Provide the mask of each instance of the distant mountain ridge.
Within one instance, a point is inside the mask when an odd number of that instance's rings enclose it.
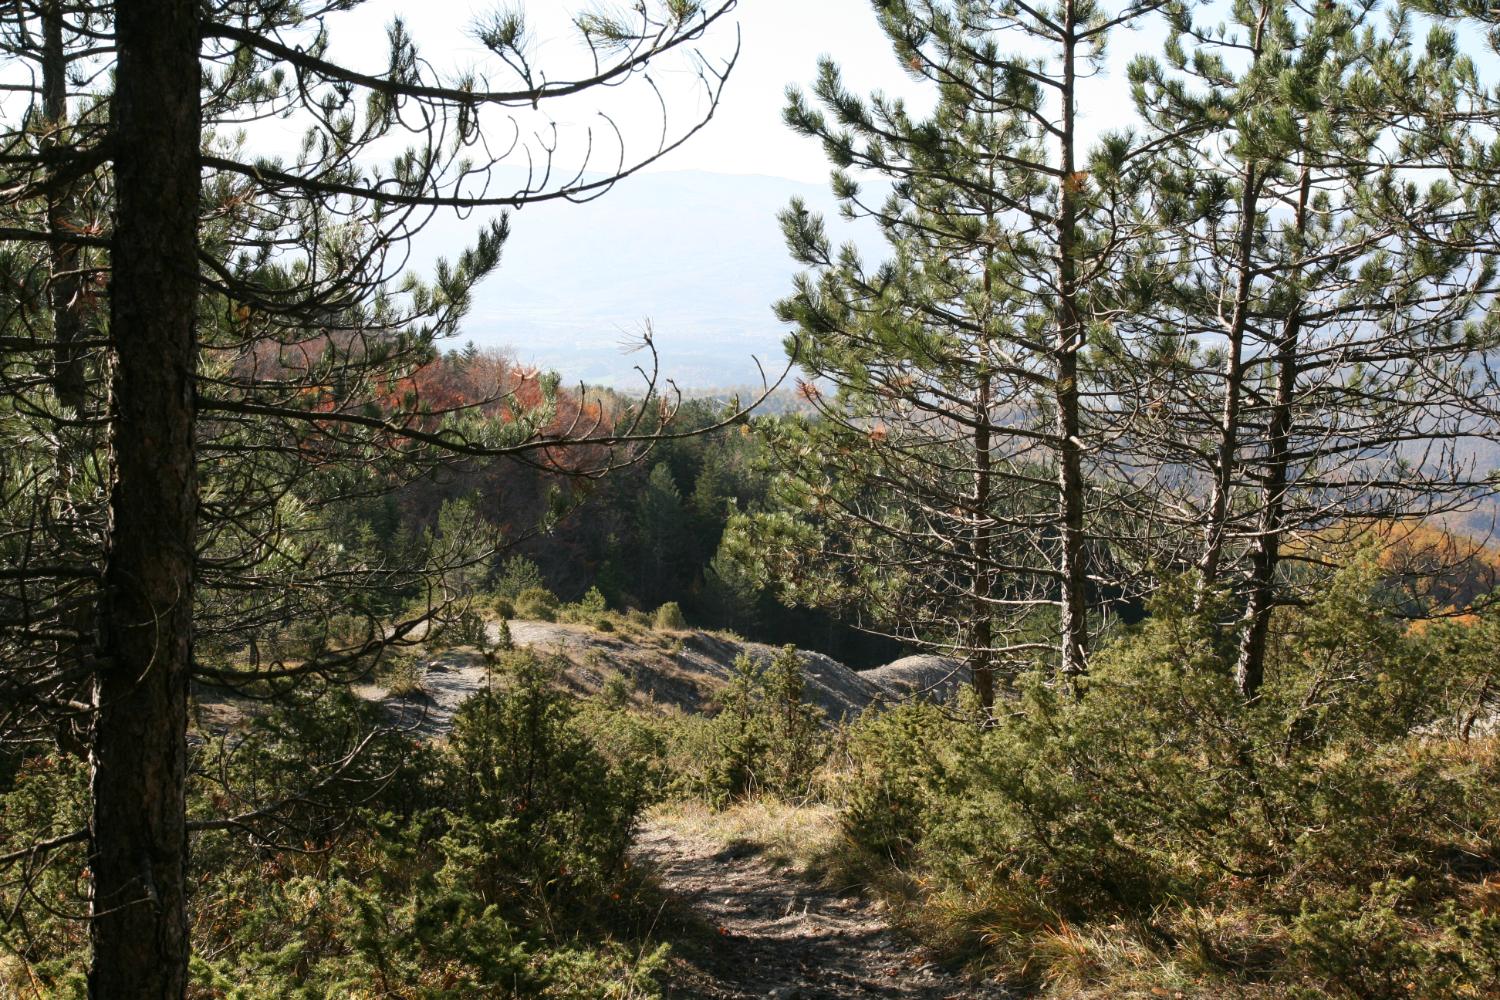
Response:
[[[685,171],[640,174],[627,178],[602,197],[584,204],[543,203],[515,212],[500,268],[477,289],[460,337],[485,347],[510,348],[521,363],[559,371],[568,383],[607,386],[630,394],[643,384],[633,368],[650,362],[647,354],[622,349],[637,344],[648,320],[652,325],[663,379],[671,379],[690,396],[757,397],[761,374],[773,380],[786,368],[783,342],[788,331],[773,317],[773,303],[791,294],[798,267],[786,250],[777,215],[795,196],[828,219],[830,235],[837,243],[853,239],[868,262],[883,260],[887,248],[872,224],[845,222],[827,186],[774,177]],[[1496,534],[1498,502],[1487,497],[1471,510],[1441,517],[1441,525],[1478,538]],[[475,221],[459,222],[439,216],[423,240],[423,253],[451,255],[472,236]],[[1478,469],[1500,469],[1500,445],[1470,445]],[[780,392],[761,411],[767,413],[804,409],[801,400]]]
[[[461,337],[483,346],[512,347],[520,361],[562,371],[567,379],[629,390],[640,381],[631,369],[648,356],[624,353],[621,345],[636,342],[649,319],[665,377],[692,388],[758,384],[757,356],[772,379],[784,369],[783,329],[772,313],[773,302],[790,294],[798,267],[786,251],[776,213],[801,196],[813,211],[828,214],[834,239],[854,237],[866,253],[880,254],[881,242],[872,227],[842,223],[828,187],[769,177],[680,172],[643,174],[627,178],[605,196],[587,204],[545,203],[516,212],[500,269],[478,288]],[[443,222],[429,242],[448,255],[463,241],[470,224]]]

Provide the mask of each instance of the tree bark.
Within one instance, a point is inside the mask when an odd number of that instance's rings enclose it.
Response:
[[[1251,570],[1236,666],[1236,682],[1246,699],[1257,698],[1264,680],[1264,663],[1270,619],[1275,605],[1275,579],[1280,559],[1280,543],[1285,527],[1283,519],[1289,476],[1293,412],[1299,375],[1302,304],[1300,298],[1292,304],[1276,347],[1277,384],[1270,415],[1267,465],[1263,480],[1261,513],[1251,557]],[[1311,189],[1311,169],[1303,167],[1294,229],[1299,237],[1306,231]]]
[[[975,527],[973,550],[974,557],[973,636],[969,662],[973,682],[979,702],[987,714],[993,710],[995,698],[992,610],[990,604],[993,593],[994,574],[989,564],[992,556],[991,534],[992,456],[990,419],[992,378],[986,370],[981,376],[977,400],[974,439],[975,461],[975,485],[972,515]],[[982,367],[989,363],[983,351],[978,361]],[[984,282],[988,293],[990,281],[988,264]]]
[[[1058,440],[1059,486],[1061,676],[1075,695],[1080,693],[1087,666],[1089,639],[1087,617],[1087,576],[1085,562],[1085,485],[1083,476],[1078,357],[1086,334],[1080,309],[1076,259],[1077,202],[1082,181],[1076,171],[1076,14],[1072,0],[1067,0],[1063,18],[1063,71],[1061,127],[1061,172],[1057,224],[1057,261],[1059,285],[1058,324],[1055,347],[1055,378],[1056,433]]]
[[[993,401],[993,377],[990,371],[990,340],[987,334],[980,337],[975,362],[979,377],[975,400],[973,444],[974,452],[974,490],[971,512],[974,528],[972,544],[973,567],[972,622],[973,633],[968,662],[976,695],[987,717],[992,717],[995,699],[993,611],[990,604],[994,591],[995,575],[991,566],[993,524],[992,519],[993,469],[991,412]],[[987,331],[992,322],[995,308],[993,294],[994,250],[993,233],[997,217],[993,204],[986,204],[986,237],[991,241],[983,260],[984,315],[982,321]],[[993,163],[989,170],[988,182],[992,190],[996,182]]]
[[[1194,611],[1202,611],[1212,589],[1219,583],[1224,548],[1229,537],[1231,504],[1240,445],[1241,415],[1245,375],[1244,348],[1248,327],[1255,273],[1255,240],[1259,225],[1259,205],[1264,175],[1256,162],[1248,162],[1242,170],[1239,228],[1236,238],[1236,281],[1224,370],[1224,396],[1220,416],[1212,492],[1204,530],[1204,548],[1198,564],[1200,576],[1194,602]],[[1259,27],[1254,32],[1251,48],[1251,66],[1260,61],[1266,12],[1263,8]]]
[[[197,499],[194,434],[200,123],[197,0],[132,0],[115,5],[118,53],[114,114],[116,198],[110,295],[113,368],[110,525],[101,626],[101,663],[95,682],[96,719],[91,752],[91,997],[99,1000],[156,1000],[185,995],[189,949],[185,877],[187,850],[185,803],[187,693],[192,643],[195,526]]]
[[[85,336],[85,303],[81,247],[65,238],[80,231],[75,179],[48,183],[46,194],[48,231],[51,238],[48,292],[53,324],[52,386],[59,402],[74,418],[87,421],[88,385],[84,354],[80,340]],[[40,147],[51,152],[68,143],[67,61],[61,0],[52,0],[43,9],[42,93],[45,124]],[[55,650],[61,670],[86,679],[84,664],[90,652],[88,638],[94,633],[93,606],[83,602],[62,614],[63,629],[83,638],[60,640]],[[59,494],[70,494],[83,456],[97,440],[90,431],[60,423],[56,427],[56,471]],[[86,723],[73,717],[59,722],[54,738],[60,751],[83,759],[88,753]],[[84,698],[86,689],[81,681],[75,697]]]
[[[54,388],[60,402],[80,415],[86,400],[86,379],[82,349],[79,343],[85,329],[80,317],[82,284],[79,272],[80,255],[77,244],[58,241],[52,243],[49,289],[53,318],[54,361],[53,372]],[[50,149],[61,145],[68,115],[66,82],[67,62],[64,48],[62,11],[59,0],[55,0],[44,8],[42,77],[44,114],[48,118],[42,148]],[[77,231],[72,185],[48,186],[47,211],[49,232],[55,237]]]
[[[1253,287],[1253,256],[1260,182],[1257,166],[1253,163],[1246,166],[1242,179],[1240,227],[1237,237],[1237,279],[1224,368],[1224,394],[1219,423],[1212,492],[1204,529],[1204,549],[1199,561],[1200,576],[1194,604],[1195,610],[1202,610],[1210,591],[1218,584],[1223,549],[1229,534],[1229,515],[1240,442],[1241,408],[1245,370],[1243,355]]]
[[[1250,700],[1257,697],[1264,680],[1264,661],[1271,614],[1274,608],[1274,584],[1279,561],[1283,511],[1287,487],[1291,400],[1295,391],[1298,327],[1295,318],[1287,323],[1278,352],[1279,377],[1271,424],[1271,456],[1264,482],[1263,508],[1251,559],[1251,574],[1236,666],[1236,681],[1243,696]]]

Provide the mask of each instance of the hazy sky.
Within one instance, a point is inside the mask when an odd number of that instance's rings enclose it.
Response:
[[[742,0],[732,18],[700,43],[705,56],[722,58],[733,51],[737,28],[743,50],[716,117],[704,132],[651,168],[655,172],[701,172],[783,179],[774,183],[687,173],[630,180],[591,204],[547,203],[519,211],[500,271],[481,286],[461,337],[487,345],[510,345],[520,358],[601,383],[628,377],[633,361],[617,348],[651,320],[666,369],[694,385],[749,382],[756,370],[750,356],[775,361],[784,331],[772,316],[771,303],[789,292],[795,266],[783,247],[775,214],[794,193],[827,210],[827,196],[792,182],[824,185],[828,168],[818,144],[792,134],[780,121],[787,84],[808,85],[821,55],[833,55],[856,94],[877,89],[912,97],[919,108],[932,99],[906,77],[877,26],[868,0]],[[372,0],[351,13],[329,19],[336,59],[378,73],[385,65],[384,27],[395,15],[404,18],[424,57],[445,75],[495,63],[467,28],[493,6],[493,0]],[[639,157],[655,147],[660,120],[648,90],[628,86],[544,109],[562,130],[559,164],[577,166],[581,139],[601,108],[615,117],[626,137],[626,157]],[[1129,124],[1133,116],[1123,67],[1136,52],[1160,52],[1164,31],[1155,24],[1137,34],[1115,32],[1106,69],[1080,88],[1081,138]],[[580,41],[570,16],[599,0],[507,0],[524,8],[531,30],[531,61],[557,80],[577,75]],[[666,97],[674,133],[698,120],[705,108],[702,91],[679,59],[652,69]],[[417,265],[466,242],[477,220],[444,220],[418,242]],[[486,134],[505,135],[508,120],[485,120]],[[521,115],[522,130],[540,125],[547,117]],[[595,171],[613,167],[608,152],[593,159]],[[848,227],[834,225],[838,238],[848,237]]]
[[[700,44],[705,57],[723,59],[740,40],[741,54],[716,117],[705,130],[650,170],[779,178],[782,186],[689,174],[628,181],[595,203],[537,205],[517,213],[502,268],[479,288],[461,337],[486,345],[509,345],[520,358],[597,382],[629,382],[633,359],[617,348],[651,320],[666,371],[688,384],[717,385],[750,382],[758,372],[751,355],[776,365],[785,331],[772,315],[771,303],[789,293],[796,266],[784,249],[775,213],[796,193],[829,210],[828,198],[791,181],[826,186],[828,167],[819,144],[793,134],[780,120],[788,85],[808,86],[823,54],[839,61],[849,87],[860,94],[880,89],[926,107],[933,95],[907,78],[878,27],[868,0],[741,0],[729,23],[720,23]],[[494,59],[472,36],[470,25],[494,7],[494,0],[372,0],[349,14],[329,18],[334,55],[339,61],[378,72],[385,66],[385,25],[400,15],[425,58],[444,74],[494,65]],[[616,118],[625,134],[628,158],[651,152],[661,121],[649,91],[630,85],[544,109],[563,131],[559,164],[577,164],[583,135],[601,107]],[[581,44],[571,16],[601,0],[507,0],[524,10],[530,31],[529,57],[555,80],[578,74]],[[1129,121],[1129,95],[1115,62],[1107,73],[1086,83],[1080,102],[1084,135]],[[675,133],[694,123],[706,109],[703,92],[681,60],[669,59],[652,70],[664,92]],[[465,241],[472,224],[447,219],[418,241],[418,264]],[[1119,37],[1118,67],[1132,52],[1160,47],[1160,37]],[[608,153],[593,157],[596,171],[612,167]],[[485,127],[504,135],[506,122],[491,118]],[[520,116],[523,129],[544,120]],[[838,239],[858,234],[834,225]]]

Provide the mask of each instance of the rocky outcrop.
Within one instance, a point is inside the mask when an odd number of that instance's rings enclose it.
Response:
[[[509,623],[514,644],[560,655],[570,664],[564,674],[570,685],[583,692],[597,692],[611,674],[623,675],[640,699],[690,712],[699,712],[709,708],[715,694],[729,682],[735,661],[742,655],[765,664],[780,651],[777,647],[701,631],[649,631],[633,634],[600,632],[588,626],[542,622],[518,621]],[[859,673],[823,654],[800,650],[806,679],[806,701],[821,707],[830,720],[850,719],[882,695],[882,690]]]
[[[878,687],[889,701],[916,698],[943,700],[951,696],[969,681],[969,672],[965,663],[958,659],[930,654],[920,654],[906,657],[880,667],[861,673],[862,678]]]

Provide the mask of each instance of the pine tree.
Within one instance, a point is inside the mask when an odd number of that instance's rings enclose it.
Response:
[[[1468,466],[1468,442],[1487,433],[1475,372],[1494,338],[1466,325],[1493,293],[1496,269],[1471,251],[1464,188],[1443,175],[1421,145],[1445,144],[1446,125],[1427,126],[1414,144],[1379,111],[1410,99],[1411,77],[1399,71],[1410,43],[1402,27],[1390,34],[1373,4],[1328,4],[1308,13],[1280,0],[1236,4],[1228,34],[1212,33],[1185,8],[1175,8],[1165,62],[1141,58],[1131,70],[1147,127],[1164,140],[1156,175],[1166,229],[1152,302],[1117,325],[1112,371],[1136,375],[1118,394],[1148,401],[1150,418],[1136,423],[1135,444],[1178,473],[1175,508],[1201,537],[1189,559],[1200,575],[1199,600],[1224,585],[1238,596],[1239,683],[1248,696],[1260,689],[1270,617],[1275,606],[1296,596],[1285,568],[1287,539],[1335,531],[1349,535],[1405,517],[1440,515],[1470,501],[1484,479]],[[1197,123],[1190,141],[1172,141],[1184,122]]]
[[[635,526],[639,560],[636,569],[637,596],[649,606],[657,604],[674,596],[676,582],[680,579],[683,562],[687,511],[670,467],[663,462],[654,466],[637,500],[635,508]]]
[[[875,220],[890,246],[891,260],[868,267],[852,246],[835,251],[823,221],[795,202],[782,219],[792,254],[810,270],[778,312],[798,329],[789,349],[810,378],[804,390],[817,409],[816,423],[787,425],[777,445],[782,504],[819,524],[816,534],[774,517],[741,521],[747,558],[758,551],[793,599],[862,607],[866,625],[967,656],[982,700],[993,701],[993,668],[1055,648],[1059,673],[1075,688],[1082,682],[1115,520],[1132,497],[1089,483],[1106,470],[1109,414],[1095,393],[1085,345],[1118,307],[1123,248],[1143,234],[1118,225],[1134,189],[1141,150],[1125,136],[1109,136],[1090,154],[1078,142],[1078,75],[1098,66],[1109,31],[1144,19],[1156,4],[1130,4],[1112,16],[1091,3],[1066,0],[1053,11],[993,2],[892,2],[874,4],[881,24],[907,74],[936,91],[936,110],[919,119],[900,100],[852,95],[831,60],[821,64],[815,92],[821,111],[794,93],[786,114],[793,129],[821,140],[835,168],[833,184],[845,216]],[[866,194],[854,171],[878,174],[892,185],[883,201]],[[1054,618],[1057,644],[1035,642],[1039,616]]]
[[[568,417],[554,379],[528,404],[498,385],[489,400],[435,404],[422,381],[468,306],[470,288],[498,265],[508,223],[481,226],[473,245],[422,281],[402,272],[409,242],[437,212],[593,197],[694,134],[706,118],[670,132],[602,177],[551,171],[549,146],[490,140],[560,101],[638,78],[650,63],[690,49],[735,3],[642,5],[624,21],[591,14],[577,20],[594,68],[575,78],[556,77],[533,65],[522,20],[504,13],[481,23],[476,34],[493,55],[490,76],[437,74],[396,22],[384,67],[368,74],[329,59],[329,36],[358,4],[295,5],[268,0],[149,0],[8,6],[0,17],[7,66],[16,78],[5,109],[0,270],[14,294],[0,319],[5,569],[0,575],[0,682],[7,700],[0,736],[21,741],[89,726],[94,816],[88,829],[6,857],[6,863],[46,864],[49,847],[88,839],[93,917],[90,989],[94,996],[180,997],[188,969],[185,861],[186,704],[190,676],[248,687],[269,698],[293,684],[342,678],[447,613],[445,584],[489,557],[462,539],[436,539],[421,566],[385,565],[325,541],[341,510],[462,456],[554,458],[563,438],[590,436],[587,407]],[[399,584],[425,591],[426,605],[413,619],[371,625],[351,643],[314,642],[308,659],[261,661],[256,638],[307,619],[327,637],[342,597]],[[307,126],[302,148],[284,157],[261,156],[240,133],[242,123],[284,117]],[[627,416],[614,427],[595,424],[592,449],[574,472],[619,462],[642,418]],[[504,189],[497,171],[508,149],[530,158],[530,181]],[[713,109],[734,57],[719,62],[695,60]],[[249,643],[249,661],[211,655]]]

